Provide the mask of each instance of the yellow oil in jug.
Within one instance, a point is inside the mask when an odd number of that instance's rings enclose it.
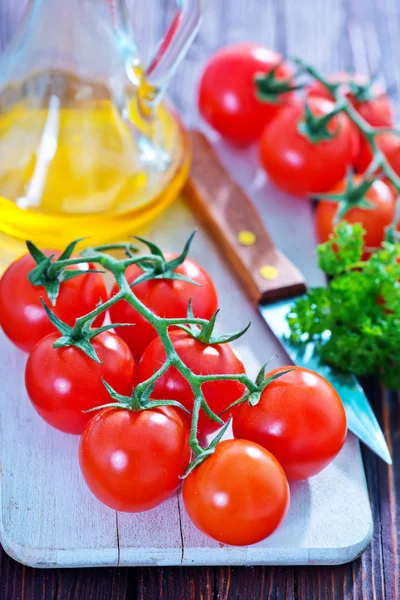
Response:
[[[164,173],[143,161],[131,127],[140,133],[144,126],[133,101],[130,107],[130,124],[126,122],[110,99],[100,98],[92,102],[62,105],[57,95],[49,95],[46,109],[29,107],[22,101],[13,105],[11,109],[0,113],[0,268],[4,268],[9,262],[24,251],[24,239],[32,239],[39,247],[62,248],[73,239],[87,237],[86,243],[91,245],[113,240],[120,240],[137,231],[158,214],[176,197],[184,183],[189,169],[190,153],[186,134],[178,119],[163,105],[159,106],[154,124],[158,143],[170,158],[170,163]]]

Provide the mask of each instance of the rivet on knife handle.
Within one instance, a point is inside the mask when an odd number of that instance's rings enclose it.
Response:
[[[202,222],[209,228],[238,275],[252,300],[259,303],[300,295],[305,291],[305,282],[300,272],[274,245],[251,201],[242,189],[231,177],[217,157],[211,145],[203,134],[196,131],[190,132],[193,152],[193,158],[190,178],[186,188],[186,194],[192,207]]]

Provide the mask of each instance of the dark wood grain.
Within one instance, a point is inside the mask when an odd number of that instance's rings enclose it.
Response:
[[[389,468],[364,448],[363,455],[374,518],[375,527],[372,545],[362,556],[351,564],[333,567],[255,568],[238,567],[226,568],[134,568],[71,570],[36,570],[20,566],[0,550],[0,600],[219,600],[399,600],[400,486],[400,398],[382,391],[377,380],[368,380],[363,383],[385,432],[394,460],[394,468]],[[213,49],[229,42],[250,39],[265,43],[283,52],[295,53],[314,62],[325,71],[356,68],[364,72],[379,73],[396,101],[400,96],[400,3],[396,0],[209,0],[204,25],[171,87],[173,100],[190,125],[194,119],[196,85],[202,66]],[[140,44],[144,46],[148,58],[173,9],[175,0],[136,0],[132,15]],[[28,0],[0,0],[0,50],[11,40]],[[161,2],[168,10],[158,10]]]
[[[214,600],[215,596],[214,583],[214,569],[205,567],[187,567],[183,568],[175,567],[168,567],[163,569],[153,568],[143,568],[138,570],[138,587],[137,600],[146,600],[154,598],[159,598],[163,600]]]

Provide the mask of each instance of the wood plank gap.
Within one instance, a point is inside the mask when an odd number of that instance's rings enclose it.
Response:
[[[383,521],[382,506],[381,495],[379,492],[378,499],[380,520],[379,521],[381,560],[381,567],[382,587],[383,597],[386,598],[386,586],[385,559],[383,533]],[[387,429],[385,412],[387,412],[385,393],[382,385],[380,385],[380,400],[381,412],[383,423],[383,431],[389,450],[390,454],[392,454],[390,435],[390,429]],[[379,478],[379,470],[378,472],[378,483],[379,481],[378,489],[380,492],[381,488]],[[390,467],[386,466],[389,472],[389,482],[390,480]],[[389,495],[391,491],[389,487]],[[376,593],[374,588],[374,594]]]
[[[260,595],[259,600],[263,600],[262,596],[263,594],[263,590],[265,583],[265,567],[263,567],[262,571],[262,575],[260,589]],[[273,575],[268,577],[269,586],[268,584],[267,598],[271,598],[272,586],[274,577],[274,573],[276,573],[276,569],[275,569]]]
[[[298,600],[299,599],[298,588],[297,572],[296,569],[293,569],[293,586],[294,596],[294,600]]]
[[[53,579],[54,583],[54,599],[58,600],[59,594],[59,590],[60,586],[59,583],[60,575],[60,571],[56,571],[56,577]],[[46,589],[46,584],[44,580],[43,585],[43,589],[42,587],[43,594],[42,598],[45,599]]]
[[[213,570],[212,568],[213,580],[213,600],[221,600],[220,597],[219,590],[218,579],[216,575],[217,571],[217,570],[215,567]]]
[[[184,556],[184,540],[182,523],[181,510],[181,495],[179,491],[177,493],[178,508],[179,522],[179,527],[181,542],[181,564],[183,564]]]
[[[358,72],[369,74],[369,65],[368,54],[362,28],[359,17],[359,3],[348,2],[346,5],[346,29],[349,42],[353,68]]]
[[[342,14],[342,34],[346,40],[347,48],[348,52],[347,53],[345,66],[346,70],[353,71],[355,68],[355,63],[352,42],[352,38],[350,30],[351,12],[349,4],[346,0],[342,0],[341,4]]]
[[[276,39],[277,45],[277,49],[281,54],[285,55],[287,52],[287,46],[286,42],[287,40],[286,23],[285,4],[284,0],[275,0],[274,4],[275,10],[275,17],[277,34]]]
[[[120,549],[119,530],[119,521],[118,512],[117,510],[115,514],[116,516],[116,531],[117,551],[117,564],[119,567],[120,563]]]
[[[374,527],[376,527],[377,520],[379,525],[379,541],[380,557],[375,562],[374,557],[374,547],[372,542],[371,547],[371,560],[372,574],[371,583],[374,597],[378,598],[375,577],[375,563],[378,563],[382,589],[382,597],[386,599],[386,579],[384,567],[384,546],[383,535],[384,527],[383,523],[384,517],[382,513],[382,501],[381,492],[383,485],[381,482],[380,474],[381,470],[379,467],[378,459],[374,456],[375,465],[376,485],[375,489],[378,490],[377,497],[377,505],[378,503],[377,513],[380,519],[374,520]],[[378,384],[379,395],[380,399],[379,405],[380,409],[380,418],[377,414],[382,427],[382,416],[384,400],[383,388],[381,384]],[[372,491],[370,489],[370,502],[373,503]],[[388,441],[387,431],[384,430],[385,439]]]
[[[396,519],[396,499],[394,496],[394,479],[393,466],[387,466],[388,472],[388,486],[389,506],[391,529],[391,534],[393,546],[393,556],[398,557]],[[393,457],[393,447],[390,428],[389,397],[389,391],[381,386],[382,417],[383,421],[383,430],[391,456]],[[381,535],[382,555],[384,586],[384,593],[386,593],[386,582],[385,561],[384,542],[383,535]],[[399,573],[394,572],[394,599],[398,600],[399,592],[398,586],[399,582]],[[381,529],[382,525],[383,520],[381,520]]]
[[[378,500],[380,520],[379,521],[380,541],[381,559],[380,563],[380,567],[382,582],[382,586],[383,598],[386,598],[386,578],[384,561],[385,561],[384,551],[383,528],[383,524],[382,507],[381,496],[379,492],[379,500]],[[374,594],[376,593],[375,588],[375,582],[373,579],[373,584]],[[379,485],[378,489],[381,490],[381,486]]]

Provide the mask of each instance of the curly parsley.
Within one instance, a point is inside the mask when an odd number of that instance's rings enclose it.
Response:
[[[362,260],[364,231],[360,224],[351,225],[343,222],[337,226],[331,239],[318,247],[319,266],[331,279],[327,288],[311,288],[306,295],[297,301],[287,318],[291,331],[291,340],[296,343],[314,340],[317,344],[317,349],[323,361],[343,371],[351,372],[359,376],[376,373],[380,374],[385,384],[394,389],[400,389],[400,242],[384,242],[383,246],[367,260]],[[330,338],[325,334],[330,331]]]

